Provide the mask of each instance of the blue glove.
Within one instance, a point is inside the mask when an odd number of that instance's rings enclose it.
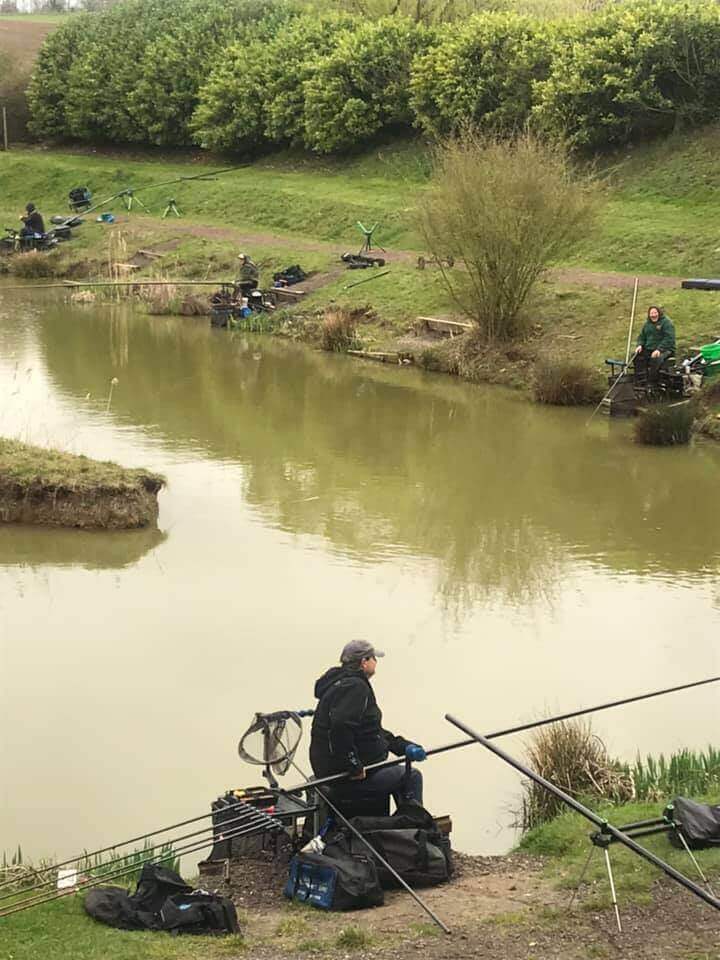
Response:
[[[406,758],[412,761],[419,762],[424,761],[427,755],[423,747],[417,744],[409,744],[406,748],[405,754]]]

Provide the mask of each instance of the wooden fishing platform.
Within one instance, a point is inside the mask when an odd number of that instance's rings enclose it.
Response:
[[[469,332],[473,327],[472,323],[439,318],[427,317],[422,316],[417,318],[418,323],[423,325],[429,331],[446,335],[451,337]]]
[[[348,350],[347,353],[352,356],[383,363],[402,364],[409,364],[414,362],[411,354],[396,352],[370,351],[359,350]]]

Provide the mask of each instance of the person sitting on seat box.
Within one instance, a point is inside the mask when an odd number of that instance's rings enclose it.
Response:
[[[425,760],[426,754],[422,747],[384,729],[382,725],[382,712],[378,706],[370,681],[376,671],[377,659],[385,655],[366,640],[352,640],[342,649],[341,664],[326,671],[315,684],[315,694],[319,702],[314,714],[311,732],[310,759],[315,776],[320,778],[339,773],[350,773],[350,779],[334,785],[333,792],[337,800],[359,804],[393,795],[396,805],[408,799],[422,803],[422,774],[414,768],[407,775],[403,764],[376,771],[366,771],[366,767],[387,759],[389,752],[416,761]]]
[[[34,203],[28,203],[26,206],[26,214],[20,215],[20,219],[24,224],[20,231],[20,235],[26,237],[33,236],[37,234],[44,235],[45,231],[44,221],[40,213],[38,212]]]
[[[634,367],[636,375],[647,378],[648,382],[657,383],[660,368],[667,358],[673,355],[675,351],[675,329],[670,319],[658,306],[651,306],[648,311],[647,318],[640,333],[634,357]]]
[[[243,253],[240,253],[237,258],[240,264],[238,279],[234,282],[236,297],[249,297],[252,292],[256,289],[259,281],[259,269],[252,259]]]

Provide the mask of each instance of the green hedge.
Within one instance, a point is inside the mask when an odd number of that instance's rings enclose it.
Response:
[[[75,14],[45,40],[28,93],[34,135],[45,138],[203,146],[245,154],[273,146],[298,145],[320,153],[348,151],[386,133],[416,128],[435,139],[471,122],[492,130],[511,130],[527,123],[569,138],[577,147],[595,150],[669,132],[679,125],[711,122],[720,116],[720,3],[643,0],[613,4],[566,22],[541,20],[509,13],[487,13],[430,28],[400,15],[373,20],[344,13],[320,14],[297,0],[126,0],[98,14]]]

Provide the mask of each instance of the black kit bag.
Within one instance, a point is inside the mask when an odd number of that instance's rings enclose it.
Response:
[[[353,856],[336,844],[328,844],[322,854],[301,852],[291,860],[288,879],[284,892],[285,896],[298,902],[303,902],[322,909],[337,911],[359,909],[383,905],[384,895],[378,876],[378,871],[371,855],[366,850],[364,855]]]
[[[720,806],[712,806],[695,802],[686,798],[679,797],[674,799],[671,810],[666,811],[666,815],[677,824],[679,830],[690,849],[704,849],[720,845]],[[669,834],[670,843],[679,848],[683,848],[682,842],[672,829]]]
[[[198,890],[190,893],[181,893],[167,898],[160,911],[161,929],[174,935],[185,934],[212,934],[216,935],[235,934],[240,931],[235,906],[228,898]]]
[[[428,886],[449,881],[453,871],[451,850],[449,838],[438,830],[432,815],[419,804],[413,801],[408,801],[399,806],[393,815],[386,817],[354,817],[350,823],[409,885]],[[366,847],[350,830],[340,827],[336,839],[349,854],[356,854]],[[399,885],[391,872],[378,861],[378,872],[381,884],[385,889]]]

